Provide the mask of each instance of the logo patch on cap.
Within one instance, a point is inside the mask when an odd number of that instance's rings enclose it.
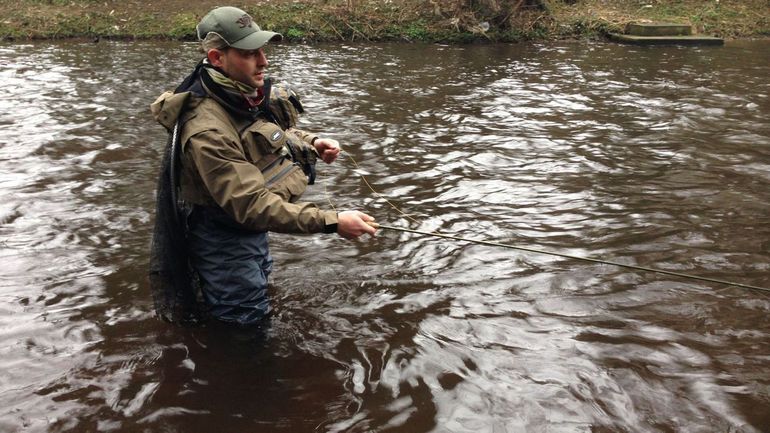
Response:
[[[282,136],[282,131],[278,130],[274,131],[276,132],[273,132],[270,138],[271,141],[275,141],[279,140]]]
[[[251,27],[252,27],[253,20],[252,19],[248,14],[245,14],[239,18],[236,22],[239,26],[240,28]]]

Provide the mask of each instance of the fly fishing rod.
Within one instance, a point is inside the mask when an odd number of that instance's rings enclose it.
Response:
[[[688,279],[697,280],[760,291],[770,292],[770,288],[766,288],[699,276],[645,267],[626,264],[604,260],[572,255],[537,249],[489,241],[472,239],[432,232],[410,229],[371,222],[366,222],[370,225],[375,228],[431,236],[489,246],[505,248],[578,260],[601,264],[609,265],[636,270],[668,275]]]

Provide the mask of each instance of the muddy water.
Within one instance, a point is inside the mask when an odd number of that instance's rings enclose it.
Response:
[[[264,331],[244,333],[216,327],[180,329],[155,320],[145,279],[153,208],[154,183],[165,135],[149,116],[148,105],[157,94],[176,85],[196,61],[195,45],[171,43],[21,43],[0,45],[0,261],[0,431],[344,432],[659,432],[770,432],[770,296],[765,293],[547,256],[387,231],[370,241],[348,242],[333,236],[272,236],[276,267],[272,296],[276,314]],[[736,42],[720,48],[642,48],[596,43],[464,47],[401,45],[278,46],[270,52],[273,74],[290,80],[303,93],[308,111],[303,126],[339,139],[351,156],[319,169],[322,181],[305,196],[323,207],[362,208],[388,224],[618,261],[766,287],[770,286],[770,43]],[[373,195],[361,174],[399,210]]]

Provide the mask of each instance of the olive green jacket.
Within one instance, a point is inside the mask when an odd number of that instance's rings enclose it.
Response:
[[[337,221],[337,212],[320,209],[311,203],[293,203],[304,191],[308,182],[301,169],[284,157],[286,140],[299,140],[309,142],[315,136],[301,131],[284,131],[276,125],[260,118],[253,122],[235,118],[213,99],[208,97],[198,97],[188,92],[180,93],[165,92],[150,106],[155,119],[170,132],[179,120],[179,142],[182,148],[180,179],[181,199],[191,204],[207,206],[219,206],[241,225],[251,230],[290,233],[315,233],[331,231]]]

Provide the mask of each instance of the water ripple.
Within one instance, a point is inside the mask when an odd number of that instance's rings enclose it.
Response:
[[[1,45],[0,134],[0,336],[2,361],[0,431],[120,431],[136,429],[193,432],[216,431],[547,431],[554,432],[767,431],[770,425],[768,374],[769,302],[765,294],[553,257],[386,231],[366,242],[345,242],[330,236],[271,236],[277,267],[271,292],[276,313],[264,329],[174,328],[155,320],[145,281],[155,179],[165,135],[147,114],[150,101],[182,79],[197,59],[194,44],[171,42],[41,42]],[[300,125],[338,139],[349,154],[334,165],[319,165],[319,183],[305,197],[323,207],[362,208],[386,223],[476,239],[485,239],[765,286],[770,272],[770,151],[768,49],[764,42],[733,43],[723,48],[633,47],[596,43],[461,46],[421,45],[278,45],[270,53],[272,74],[287,80],[301,93],[307,112]],[[360,178],[361,174],[399,209],[377,198]]]

